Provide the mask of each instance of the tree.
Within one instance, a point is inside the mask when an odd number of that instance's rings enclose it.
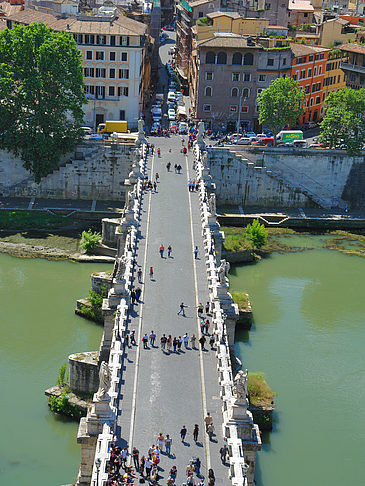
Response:
[[[279,132],[287,127],[291,128],[296,125],[298,120],[304,114],[305,94],[303,89],[298,82],[289,77],[280,77],[273,81],[267,89],[265,89],[258,95],[257,100],[259,107],[260,114],[259,118],[259,122],[266,127],[270,128],[275,137]]]
[[[248,224],[245,230],[245,234],[246,238],[250,241],[253,247],[258,249],[265,245],[267,241],[268,235],[268,231],[263,224],[260,224],[259,220],[255,219],[252,224]]]
[[[13,29],[6,29],[0,33],[0,147],[13,152],[24,160],[24,167],[33,173],[37,182],[59,165],[61,155],[70,151],[81,136],[80,128],[83,118],[82,104],[86,102],[83,90],[83,81],[81,55],[72,36],[65,32],[54,32],[42,23],[34,23],[28,26],[15,25]]]
[[[320,138],[320,142],[325,146],[332,148],[346,148],[349,155],[355,155],[360,153],[364,142],[365,130],[365,89],[356,90],[349,88],[344,88],[336,92],[330,93],[326,99],[325,104],[325,115],[320,125],[322,130]]]

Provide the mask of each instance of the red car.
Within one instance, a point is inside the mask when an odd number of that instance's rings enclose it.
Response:
[[[252,146],[262,146],[273,147],[274,145],[274,138],[272,137],[268,137],[264,138],[260,138],[258,141],[252,143]]]
[[[169,129],[171,133],[177,133],[177,127],[176,123],[171,123]]]

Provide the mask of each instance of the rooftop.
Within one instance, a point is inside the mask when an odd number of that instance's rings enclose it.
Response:
[[[365,54],[365,46],[363,45],[348,43],[349,44],[344,44],[340,46],[338,46],[338,49],[349,52],[357,53],[361,54]]]
[[[233,19],[242,18],[242,15],[241,15],[236,12],[228,12],[214,11],[216,12],[209,13],[208,12],[207,17],[212,19],[215,18],[223,16],[229,17]]]
[[[290,0],[288,5],[288,9],[291,11],[297,11],[314,12],[314,8],[309,0]]]
[[[229,48],[251,48],[262,49],[262,46],[255,43],[250,37],[246,36],[245,37],[238,34],[226,33],[220,33],[211,38],[203,40],[197,42],[197,47],[206,47]]]
[[[321,47],[315,46],[311,46],[295,43],[290,43],[290,45],[292,52],[295,58],[296,57],[303,56],[323,52],[330,51],[330,49],[328,48]]]

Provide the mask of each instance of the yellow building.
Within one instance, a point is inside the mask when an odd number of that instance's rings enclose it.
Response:
[[[329,52],[326,64],[326,68],[323,85],[323,93],[321,111],[321,118],[323,117],[324,113],[325,100],[330,93],[340,90],[346,86],[345,77],[344,73],[340,66],[342,61],[344,60],[344,56],[343,52],[338,49],[334,49]]]
[[[348,42],[355,39],[356,35],[356,31],[350,27],[350,22],[339,17],[337,18],[328,20],[324,22],[319,26],[320,44],[321,46],[330,47]]]

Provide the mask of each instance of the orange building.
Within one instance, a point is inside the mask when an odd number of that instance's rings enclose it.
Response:
[[[292,56],[291,65],[291,77],[300,83],[305,91],[306,95],[305,113],[300,120],[300,125],[316,122],[321,118],[321,106],[323,102],[323,93],[324,79],[326,71],[326,62],[330,49],[321,47],[304,45],[303,44],[291,43]]]

